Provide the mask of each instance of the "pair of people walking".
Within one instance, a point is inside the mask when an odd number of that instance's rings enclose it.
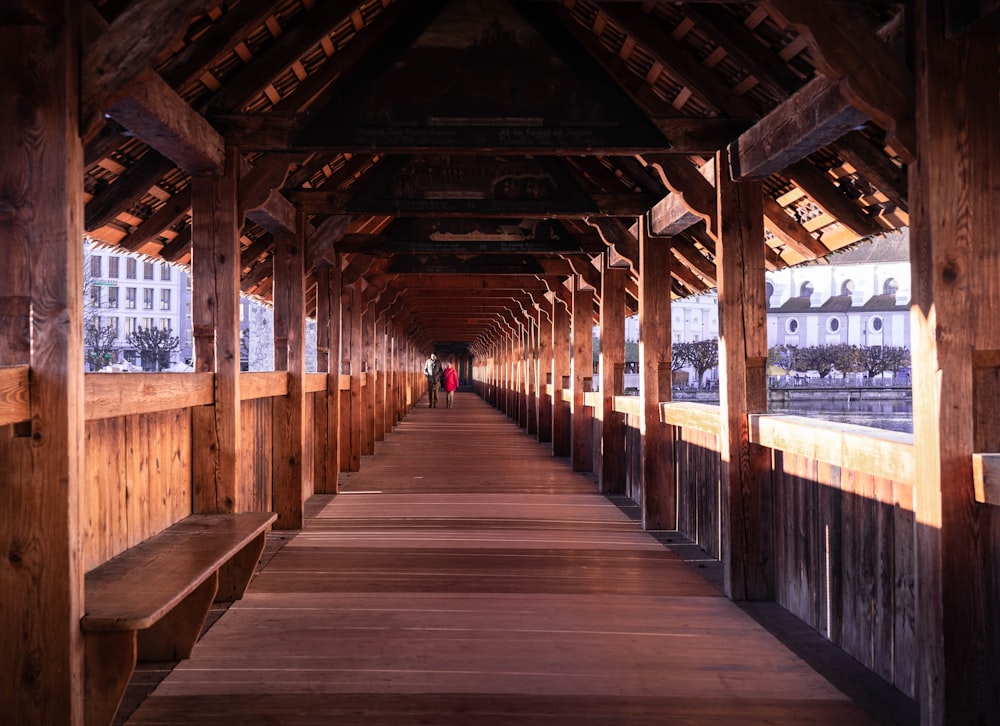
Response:
[[[428,406],[436,409],[438,401],[438,385],[444,390],[446,395],[446,407],[450,409],[453,405],[454,393],[458,386],[458,374],[454,367],[447,361],[442,365],[435,353],[431,353],[424,366],[423,372],[427,380],[428,390]]]

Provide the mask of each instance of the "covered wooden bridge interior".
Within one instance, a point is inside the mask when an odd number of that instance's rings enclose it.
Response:
[[[241,594],[267,528],[298,530],[310,496],[337,493],[339,472],[355,471],[426,393],[420,366],[430,349],[455,361],[476,392],[581,471],[593,471],[601,492],[627,495],[640,505],[645,529],[678,531],[721,560],[730,599],[776,601],[915,700],[924,724],[995,723],[1000,717],[1000,418],[1000,258],[1000,165],[997,0],[798,0],[636,2],[460,0],[1,0],[0,226],[8,267],[0,297],[0,543],[0,712],[17,724],[100,723],[113,713],[138,653],[182,651],[212,598]],[[811,261],[907,225],[911,235],[914,433],[912,437],[766,414],[765,270]],[[83,364],[83,238],[191,268],[195,373],[85,375]],[[671,403],[671,298],[719,290],[720,406]],[[220,554],[142,613],[122,612],[116,577],[168,540],[179,546],[220,531]],[[240,373],[239,294],[267,299],[274,307],[275,373]],[[640,396],[623,397],[624,316],[640,318]],[[305,319],[317,322],[317,372],[305,372]],[[146,573],[126,594],[148,589],[169,575]],[[600,366],[592,368],[592,325],[600,325]]]

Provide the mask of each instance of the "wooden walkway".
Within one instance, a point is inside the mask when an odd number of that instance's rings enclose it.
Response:
[[[417,408],[344,483],[342,496],[314,498],[319,507],[306,526],[268,561],[243,600],[233,605],[130,718],[130,724],[594,724],[860,724],[884,722],[852,701],[602,496],[592,484],[472,394],[458,394],[455,409]]]

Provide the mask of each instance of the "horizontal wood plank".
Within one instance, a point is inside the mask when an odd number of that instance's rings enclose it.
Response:
[[[915,480],[913,442],[913,436],[909,434],[795,416],[752,414],[750,418],[750,442],[769,448],[799,455],[846,469],[912,484]]]
[[[304,377],[304,393],[313,393],[327,390],[328,377],[328,373],[307,373]]]
[[[85,375],[85,420],[97,420],[139,414],[152,413],[212,404],[214,399],[213,373],[94,373]]]
[[[689,428],[714,434],[719,434],[721,422],[719,406],[690,402],[660,402],[660,423]]]
[[[635,396],[614,396],[614,412],[621,413],[632,416],[640,416],[642,412],[642,399]]]
[[[246,373],[240,374],[240,399],[245,400],[288,395],[288,374],[284,371],[267,372]]]

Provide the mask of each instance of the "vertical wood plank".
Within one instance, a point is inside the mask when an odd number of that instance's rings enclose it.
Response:
[[[275,305],[274,317],[285,321],[283,340],[275,333],[275,368],[279,371],[278,362],[283,359],[288,382],[288,394],[273,400],[273,449],[272,470],[273,510],[279,515],[274,524],[275,529],[294,530],[301,529],[303,521],[305,481],[312,471],[304,462],[305,430],[305,395],[304,391],[305,357],[304,232],[305,218],[300,214],[297,220],[297,231],[293,234],[275,235],[273,257]]]
[[[913,297],[911,311],[917,523],[916,640],[919,644],[916,686],[923,724],[988,723],[1000,712],[1000,689],[983,685],[995,683],[1000,666],[1000,564],[998,558],[1000,523],[996,508],[977,504],[973,492],[971,454],[979,444],[1000,451],[1000,427],[996,414],[1000,391],[989,372],[1000,346],[1000,327],[993,312],[1000,303],[1000,135],[996,124],[998,90],[996,33],[989,26],[948,38],[944,33],[946,14],[952,4],[943,0],[917,0],[913,8],[915,41],[917,162],[909,168]]]
[[[362,327],[361,349],[362,353],[362,371],[365,377],[366,384],[362,389],[362,404],[360,425],[362,434],[361,439],[361,455],[373,455],[375,451],[376,407],[376,390],[378,386],[378,372],[375,365],[376,333],[375,313],[373,304],[362,311],[361,323]]]
[[[348,453],[349,471],[359,471],[363,449],[363,432],[364,410],[362,379],[364,372],[364,335],[363,312],[360,283],[354,283],[349,290],[351,302],[350,375],[350,405],[347,423],[350,434]]]
[[[546,300],[539,304],[537,314],[538,334],[538,385],[539,391],[538,414],[538,441],[543,443],[552,442],[553,408],[553,395],[548,392],[554,380],[553,371],[553,351],[552,338],[553,334],[552,315],[552,304]]]
[[[341,425],[341,393],[339,389],[340,374],[343,366],[342,303],[342,271],[340,265],[336,264],[329,271],[329,333],[330,363],[326,394],[326,409],[328,438],[327,443],[327,451],[323,461],[326,471],[321,493],[334,494],[339,493],[339,473],[341,469],[342,436]]]
[[[199,445],[194,450],[195,511],[199,513],[240,511],[241,503],[237,501],[240,439],[239,342],[240,249],[237,218],[237,203],[240,156],[236,148],[226,150],[225,168],[223,174],[192,178],[192,313],[196,372],[215,372],[215,401],[213,406],[195,409]]]
[[[602,285],[600,307],[600,388],[603,406],[602,421],[602,452],[599,482],[602,493],[623,494],[625,490],[626,474],[625,415],[614,411],[614,397],[624,393],[625,338],[624,333],[625,299],[625,285],[628,268],[612,267],[605,256],[602,274]]]
[[[539,397],[538,374],[538,328],[536,315],[531,314],[526,323],[526,338],[527,344],[525,356],[526,375],[527,425],[527,431],[529,435],[537,436],[538,430],[538,409]]]
[[[588,472],[593,470],[593,417],[592,410],[584,404],[585,394],[591,388],[593,376],[593,314],[594,290],[583,285],[579,275],[574,276],[572,324],[573,369],[572,384],[572,466],[574,471],[584,471]]]
[[[331,442],[331,431],[329,427],[328,398],[327,393],[330,381],[330,343],[331,329],[330,269],[326,265],[315,268],[316,286],[316,372],[327,374],[327,390],[320,391],[312,395],[313,456],[311,462],[306,462],[313,467],[315,493],[328,493],[326,461],[330,454]]]
[[[677,525],[677,488],[674,463],[674,427],[660,424],[659,403],[670,401],[672,396],[671,299],[669,281],[672,255],[668,243],[651,241],[646,218],[639,218],[640,263],[639,288],[639,355],[640,393],[643,398],[643,412],[640,424],[642,455],[642,522],[646,530],[674,529]]]
[[[4,566],[0,568],[0,634],[0,696],[4,711],[33,724],[79,724],[82,718],[84,649],[79,623],[83,610],[83,571],[80,550],[81,489],[83,485],[82,225],[83,213],[83,154],[79,138],[78,4],[61,0],[33,0],[26,4],[50,22],[36,26],[0,26],[0,81],[5,101],[0,109],[4,138],[0,146],[0,237],[3,241],[5,272],[0,299],[0,365],[30,365],[30,436],[16,435],[11,426],[0,429],[0,537]]]
[[[716,157],[717,210],[720,230],[717,251],[720,334],[719,351],[722,463],[722,542],[726,594],[734,599],[772,599],[774,594],[772,511],[769,452],[749,443],[748,413],[766,411],[767,395],[765,371],[767,354],[766,313],[764,293],[763,191],[759,182],[733,183],[729,177],[727,152],[721,150]]]
[[[552,448],[554,456],[569,456],[570,452],[571,435],[569,425],[569,403],[564,400],[563,379],[569,375],[570,369],[570,318],[569,311],[562,300],[556,299],[553,301],[552,334],[553,358]]]

